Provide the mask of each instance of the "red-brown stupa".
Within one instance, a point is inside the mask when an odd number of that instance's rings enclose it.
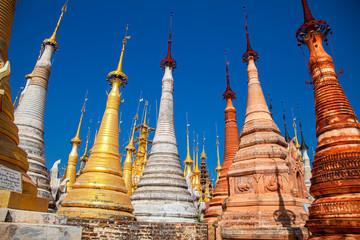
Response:
[[[258,53],[252,50],[246,24],[247,50],[243,56],[244,61],[248,64],[247,72],[248,78],[248,91],[245,121],[240,134],[240,142],[239,149],[234,157],[234,161],[228,170],[227,177],[229,184],[229,196],[222,204],[223,210],[217,231],[217,236],[221,235],[221,239],[306,239],[307,231],[304,227],[307,215],[303,208],[303,203],[311,203],[306,199],[307,194],[304,182],[300,177],[302,168],[293,166],[299,163],[299,158],[294,147],[287,149],[287,144],[279,129],[273,120],[267,106],[259,80],[258,73],[255,62],[258,58]]]
[[[315,105],[317,146],[313,164],[310,192],[315,199],[309,210],[310,214],[306,226],[312,233],[311,239],[360,239],[360,124],[337,78],[332,59],[323,49],[322,40],[331,29],[325,21],[314,19],[308,7],[306,0],[302,0],[305,22],[297,31],[296,36],[300,44],[306,44],[310,52],[309,67],[311,76],[313,80]]]
[[[210,207],[206,210],[205,215],[204,222],[209,224],[209,240],[214,239],[214,224],[222,212],[222,203],[228,196],[228,182],[226,178],[229,166],[233,163],[233,159],[238,148],[239,144],[239,136],[236,118],[236,110],[233,105],[232,101],[235,99],[236,95],[231,89],[230,87],[228,69],[228,62],[226,62],[226,68],[227,86],[226,90],[223,95],[223,99],[227,100],[227,106],[225,110],[225,131],[224,158],[219,178],[214,190],[212,199],[210,201]]]

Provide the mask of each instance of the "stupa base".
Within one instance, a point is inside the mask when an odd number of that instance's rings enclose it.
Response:
[[[32,211],[41,212],[46,212],[48,211],[49,199],[42,198],[26,194],[15,192],[8,190],[0,190],[0,208],[10,208],[15,209]]]
[[[284,227],[280,226],[276,227],[252,228],[247,228],[243,226],[238,226],[234,225],[230,228],[222,229],[221,226],[218,230],[223,240],[228,239],[244,239],[250,240],[248,239],[269,240],[282,240],[286,239],[291,240],[297,240],[308,239],[309,234],[308,230],[304,227]]]
[[[136,220],[134,215],[131,213],[123,211],[119,211],[106,209],[97,208],[75,207],[62,207],[55,213],[60,214],[64,214],[71,218],[79,218],[100,219],[107,219],[120,220],[129,221]]]

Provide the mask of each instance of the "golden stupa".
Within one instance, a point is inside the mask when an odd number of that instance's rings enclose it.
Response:
[[[136,150],[136,149],[134,145],[134,137],[136,125],[137,117],[137,113],[134,119],[134,126],[133,124],[132,134],[129,143],[125,148],[126,152],[126,158],[124,162],[123,178],[125,182],[125,185],[127,189],[127,194],[131,197],[133,193],[132,173],[132,155]]]
[[[135,216],[132,214],[133,210],[122,175],[121,159],[119,153],[119,129],[118,124],[119,118],[120,92],[119,88],[127,83],[127,76],[122,72],[122,67],[124,52],[126,41],[129,37],[125,35],[118,68],[114,71],[109,73],[107,80],[113,85],[108,96],[105,112],[88,161],[82,173],[78,178],[62,204],[62,207],[56,212],[60,214],[65,214],[70,217],[106,219],[135,219]]]
[[[85,99],[83,107],[81,111],[81,115],[76,135],[71,141],[72,149],[69,155],[66,170],[63,179],[70,178],[68,182],[67,183],[67,188],[66,192],[68,192],[72,189],[72,185],[75,183],[76,175],[76,170],[78,159],[78,147],[81,145],[82,141],[80,138],[80,132],[84,111],[85,113],[85,105],[87,100],[86,96]]]

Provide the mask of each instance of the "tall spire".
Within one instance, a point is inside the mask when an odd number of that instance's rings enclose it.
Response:
[[[301,159],[301,157],[300,150],[299,150],[301,146],[300,145],[298,141],[297,130],[296,121],[296,117],[295,117],[293,112],[293,108],[291,108],[293,120],[293,124],[295,139],[295,146],[299,153]]]
[[[216,185],[218,183],[221,170],[221,167],[219,153],[219,145],[218,136],[216,133],[216,138],[217,154],[217,165],[215,169],[215,170],[217,174],[216,183],[215,181]]]
[[[344,239],[359,238],[360,234],[359,228],[354,226],[360,226],[359,210],[360,198],[359,164],[360,154],[360,125],[355,113],[339,82],[332,59],[323,47],[323,41],[330,29],[327,23],[321,20],[313,20],[305,15],[305,23],[297,30],[296,35],[299,45],[306,44],[309,50],[309,61],[308,66],[313,81],[317,144],[316,153],[314,157],[310,193],[316,199],[308,210],[310,214],[306,226],[312,234],[312,238],[335,239]],[[307,1],[303,0],[304,13],[308,11]]]
[[[187,153],[186,157],[184,161],[184,177],[185,177],[193,172],[192,171],[191,166],[192,166],[194,162],[191,158],[190,154],[189,137],[189,128],[190,124],[188,122],[188,118],[187,120],[187,132],[186,130],[187,136]]]
[[[56,41],[57,34],[61,21],[63,17],[63,14],[66,12],[68,0],[67,0],[65,4],[62,9],[62,11],[56,26],[54,31],[51,37],[47,39],[44,40],[43,43],[44,46],[49,44],[54,46],[54,51],[57,51],[59,46],[57,42]]]
[[[127,36],[128,28],[128,24],[126,27],[125,36],[123,40],[123,44],[121,52],[121,54],[117,69],[116,70],[109,73],[108,76],[108,81],[112,82],[114,78],[115,79],[120,78],[121,80],[121,85],[123,85],[127,84],[127,80],[128,78],[126,74],[122,72],[124,71],[122,69],[123,63],[123,59],[125,50],[125,46],[128,38],[129,40],[131,36]]]
[[[86,94],[83,106],[81,110],[81,115],[79,123],[75,137],[71,140],[72,149],[69,155],[68,160],[68,161],[64,177],[64,179],[69,178],[71,179],[67,182],[67,190],[65,191],[69,192],[72,188],[72,186],[75,182],[76,176],[76,168],[78,160],[78,148],[81,144],[82,142],[80,138],[80,132],[84,111],[85,113],[85,107],[87,99],[87,91]]]
[[[165,70],[162,80],[162,90],[156,130],[152,145],[151,152],[141,178],[135,191],[131,199],[134,207],[134,213],[138,221],[184,222],[195,222],[196,210],[185,180],[183,171],[179,157],[177,143],[175,135],[174,116],[174,102],[173,98],[174,84],[174,79],[172,75],[172,69],[176,66],[176,62],[170,57],[170,51],[168,57],[161,62],[161,67]]]
[[[107,97],[105,112],[102,119],[99,131],[97,135],[88,161],[82,173],[73,185],[73,189],[68,193],[65,199],[62,203],[62,207],[56,212],[60,214],[65,214],[70,217],[91,218],[109,219],[110,218],[117,220],[122,219],[134,219],[133,210],[129,196],[126,194],[127,190],[122,175],[121,159],[119,153],[119,110],[121,95],[120,90],[120,86],[125,84],[127,77],[120,71],[115,71],[108,74],[107,80],[112,83],[111,90]],[[123,43],[123,49],[128,38],[126,34]],[[122,51],[121,61],[123,56],[124,51]]]
[[[244,53],[242,57],[244,62],[247,62],[248,60],[248,56],[250,56],[250,55],[254,57],[254,61],[257,61],[259,57],[258,53],[257,52],[252,50],[250,43],[249,36],[247,20],[247,15],[245,10],[245,6],[243,6],[243,10],[245,19],[245,25],[247,41],[247,49],[245,53]]]
[[[132,129],[132,133],[128,144],[125,148],[126,152],[126,158],[124,162],[123,178],[125,183],[125,185],[128,191],[127,194],[131,197],[133,193],[132,174],[132,155],[136,150],[135,146],[134,145],[134,137],[136,125],[136,122],[138,118],[138,113],[137,113],[134,119],[134,124]]]
[[[272,105],[272,99],[270,95],[271,94],[268,94],[269,102],[269,108],[271,117],[273,118]]]
[[[290,143],[291,139],[288,132],[287,127],[285,115],[285,110],[283,105],[283,101],[281,101],[282,109],[283,113],[284,127],[285,135],[285,139],[287,143]]]
[[[88,150],[88,146],[90,135],[90,123],[88,127],[88,131],[87,138],[85,148],[83,155],[80,158],[80,167],[76,175],[76,177],[80,176],[82,174],[83,168],[84,168],[86,163],[88,160],[88,156],[89,152]],[[90,122],[91,124],[91,120],[90,118]]]
[[[227,60],[227,54],[225,49],[225,54],[226,70],[227,86],[226,90],[223,94],[223,99],[234,99],[236,98],[236,94],[231,90],[230,86],[229,77],[228,68],[229,62]]]
[[[239,144],[239,135],[236,118],[236,110],[234,107],[232,102],[236,95],[233,91],[228,91],[229,87],[228,66],[227,55],[225,55],[228,88],[223,95],[223,99],[226,99],[227,104],[225,110],[225,130],[224,155],[223,162],[221,168],[216,168],[221,171],[218,177],[217,183],[213,193],[213,197],[210,201],[210,206],[205,213],[204,221],[209,224],[209,231],[214,231],[213,224],[217,219],[222,212],[222,202],[228,197],[229,191],[229,187],[227,179],[227,174],[229,166],[232,164],[235,154]],[[218,166],[220,165],[219,156],[218,158]]]
[[[298,41],[298,45],[304,44],[305,43],[303,38],[311,31],[313,30],[318,32],[321,33],[322,38],[325,38],[330,31],[330,28],[327,22],[322,20],[315,20],[312,15],[306,0],[300,0],[302,1],[304,16],[304,24],[298,29],[296,33],[296,37]]]
[[[168,65],[172,67],[172,71],[173,70],[177,67],[177,63],[176,62],[171,56],[171,32],[172,16],[173,12],[171,12],[170,15],[170,22],[169,33],[168,50],[166,58],[161,61],[160,66],[163,69],[165,69],[165,66]]]
[[[132,166],[132,185],[133,189],[132,192],[133,192],[137,189],[137,185],[139,181],[142,176],[143,171],[147,163],[147,154],[148,156],[147,150],[148,144],[151,144],[151,141],[148,140],[149,133],[150,133],[155,130],[154,129],[149,127],[146,122],[147,122],[148,101],[146,101],[145,104],[144,108],[143,123],[138,126],[135,130],[135,131],[139,131],[140,135],[138,139],[138,150],[137,148],[135,159]]]
[[[208,181],[208,176],[209,178],[208,171],[206,162],[205,145],[205,133],[204,131],[203,145],[203,149],[200,157],[202,161],[201,160],[200,169],[201,174],[200,177],[200,181],[202,192],[202,200],[206,202],[206,201],[210,200],[206,197],[207,195],[206,190],[208,190],[210,189],[207,189]]]
[[[309,149],[307,145],[306,146],[303,134],[302,125],[300,118],[300,113],[298,103],[295,105],[297,105],[298,115],[299,115],[298,118],[299,125],[301,136],[301,146],[300,148],[302,151],[307,150]]]

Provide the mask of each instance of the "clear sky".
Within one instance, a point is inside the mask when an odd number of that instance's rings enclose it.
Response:
[[[122,118],[120,138],[120,151],[123,152],[137,107],[140,94],[151,105],[149,126],[156,127],[156,101],[159,106],[163,73],[158,64],[166,57],[170,11],[174,11],[172,29],[172,55],[179,65],[174,72],[174,107],[176,135],[181,162],[186,157],[186,111],[189,116],[191,139],[194,131],[199,134],[200,152],[204,130],[206,135],[206,150],[211,177],[216,178],[214,171],[216,164],[216,139],[215,126],[217,122],[220,147],[220,157],[222,162],[224,143],[224,111],[226,103],[221,97],[226,88],[224,49],[228,50],[229,71],[232,90],[238,95],[234,103],[236,110],[239,130],[244,122],[247,94],[247,84],[246,66],[242,61],[242,54],[247,50],[242,6],[247,5],[248,22],[252,48],[261,55],[257,64],[264,95],[271,94],[274,119],[283,134],[281,101],[284,101],[289,133],[293,138],[291,107],[297,117],[296,103],[299,103],[306,143],[310,148],[309,157],[313,158],[311,147],[316,147],[314,104],[312,87],[303,82],[310,79],[302,51],[297,45],[295,34],[303,22],[301,0],[214,1],[164,1],[70,0],[58,33],[59,51],[55,54],[48,89],[45,116],[45,142],[46,164],[49,169],[56,160],[61,159],[61,167],[65,166],[71,148],[70,141],[75,135],[85,94],[88,89],[88,100],[81,133],[82,144],[79,155],[83,154],[88,126],[91,118],[91,146],[98,119],[105,112],[106,92],[109,88],[106,76],[117,67],[126,25],[129,24],[129,39],[126,47],[123,70],[128,76],[128,83],[123,92],[125,101],[121,105]],[[338,78],[355,112],[360,113],[360,85],[356,71],[359,67],[360,45],[360,35],[358,29],[360,25],[360,2],[356,0],[339,1],[308,0],[314,17],[328,22],[334,32],[331,36],[337,72],[344,68],[344,74]],[[43,39],[51,36],[65,0],[36,0],[32,1],[18,1],[14,21],[9,53],[12,71],[10,83],[14,100],[20,87],[25,85],[25,75],[31,72],[36,62]],[[324,49],[332,56],[331,44]],[[303,46],[307,63],[308,59],[307,47]]]

